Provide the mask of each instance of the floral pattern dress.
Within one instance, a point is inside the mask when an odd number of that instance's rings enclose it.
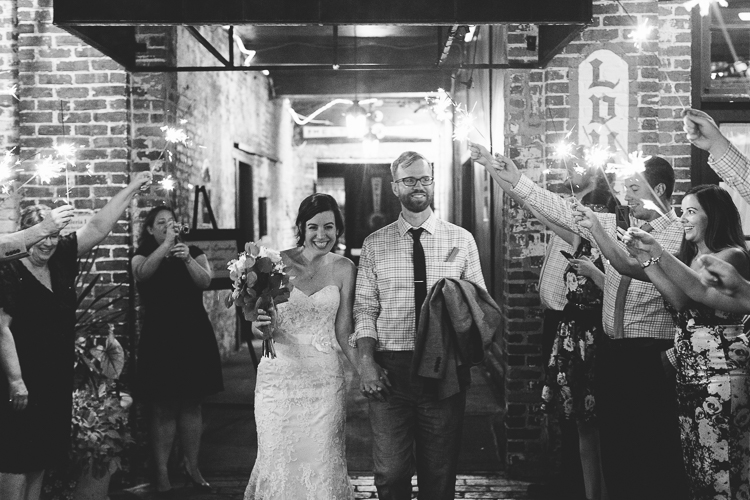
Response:
[[[559,324],[548,363],[547,379],[542,392],[542,410],[551,413],[556,413],[560,418],[571,419],[591,424],[596,422],[595,397],[593,389],[594,371],[594,359],[598,340],[603,333],[602,322],[602,305],[603,293],[593,280],[579,274],[569,265],[564,272],[568,302],[563,311],[563,318]],[[589,241],[583,239],[575,254],[576,258],[588,258],[603,272],[603,265],[601,255],[598,249],[592,247]]]
[[[690,482],[692,500],[745,500],[750,498],[750,352],[747,335],[743,331],[742,315],[720,312],[702,305],[695,305],[681,312],[669,307],[676,325],[675,351],[676,356],[678,412],[685,466]]]

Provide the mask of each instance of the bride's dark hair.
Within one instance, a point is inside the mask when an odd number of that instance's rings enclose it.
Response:
[[[305,237],[305,226],[307,222],[318,214],[328,211],[333,212],[336,228],[337,239],[344,233],[344,222],[338,205],[335,199],[330,195],[323,193],[316,193],[307,197],[301,202],[295,224],[297,229],[297,246],[303,246]],[[337,241],[333,248],[336,247]]]

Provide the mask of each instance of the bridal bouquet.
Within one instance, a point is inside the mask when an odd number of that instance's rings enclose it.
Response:
[[[233,259],[227,264],[233,284],[232,294],[228,295],[225,301],[227,307],[237,306],[242,308],[245,319],[249,321],[257,321],[259,308],[269,313],[278,305],[287,301],[293,288],[290,278],[285,272],[285,268],[279,252],[250,242],[246,244],[244,252],[240,253],[237,259]],[[273,346],[273,340],[263,340],[263,356],[275,357],[275,350]]]

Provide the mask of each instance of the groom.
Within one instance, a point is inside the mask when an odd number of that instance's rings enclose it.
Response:
[[[392,190],[401,203],[402,211],[397,221],[377,231],[365,239],[359,264],[354,307],[355,331],[350,337],[349,343],[357,348],[360,365],[361,392],[369,399],[369,414],[374,437],[373,448],[375,484],[380,500],[406,500],[411,498],[411,478],[416,468],[420,499],[439,500],[454,499],[456,473],[466,397],[465,389],[443,400],[427,387],[423,379],[410,376],[418,316],[427,291],[442,277],[467,280],[485,288],[475,241],[468,231],[437,218],[431,208],[434,191],[433,169],[427,159],[415,152],[404,152],[391,164]]]

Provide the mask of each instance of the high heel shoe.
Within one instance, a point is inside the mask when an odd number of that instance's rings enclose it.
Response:
[[[195,480],[189,472],[187,467],[183,467],[183,472],[185,476],[185,486],[192,484],[192,486],[202,492],[209,493],[213,491],[211,485],[206,481],[200,482]]]

